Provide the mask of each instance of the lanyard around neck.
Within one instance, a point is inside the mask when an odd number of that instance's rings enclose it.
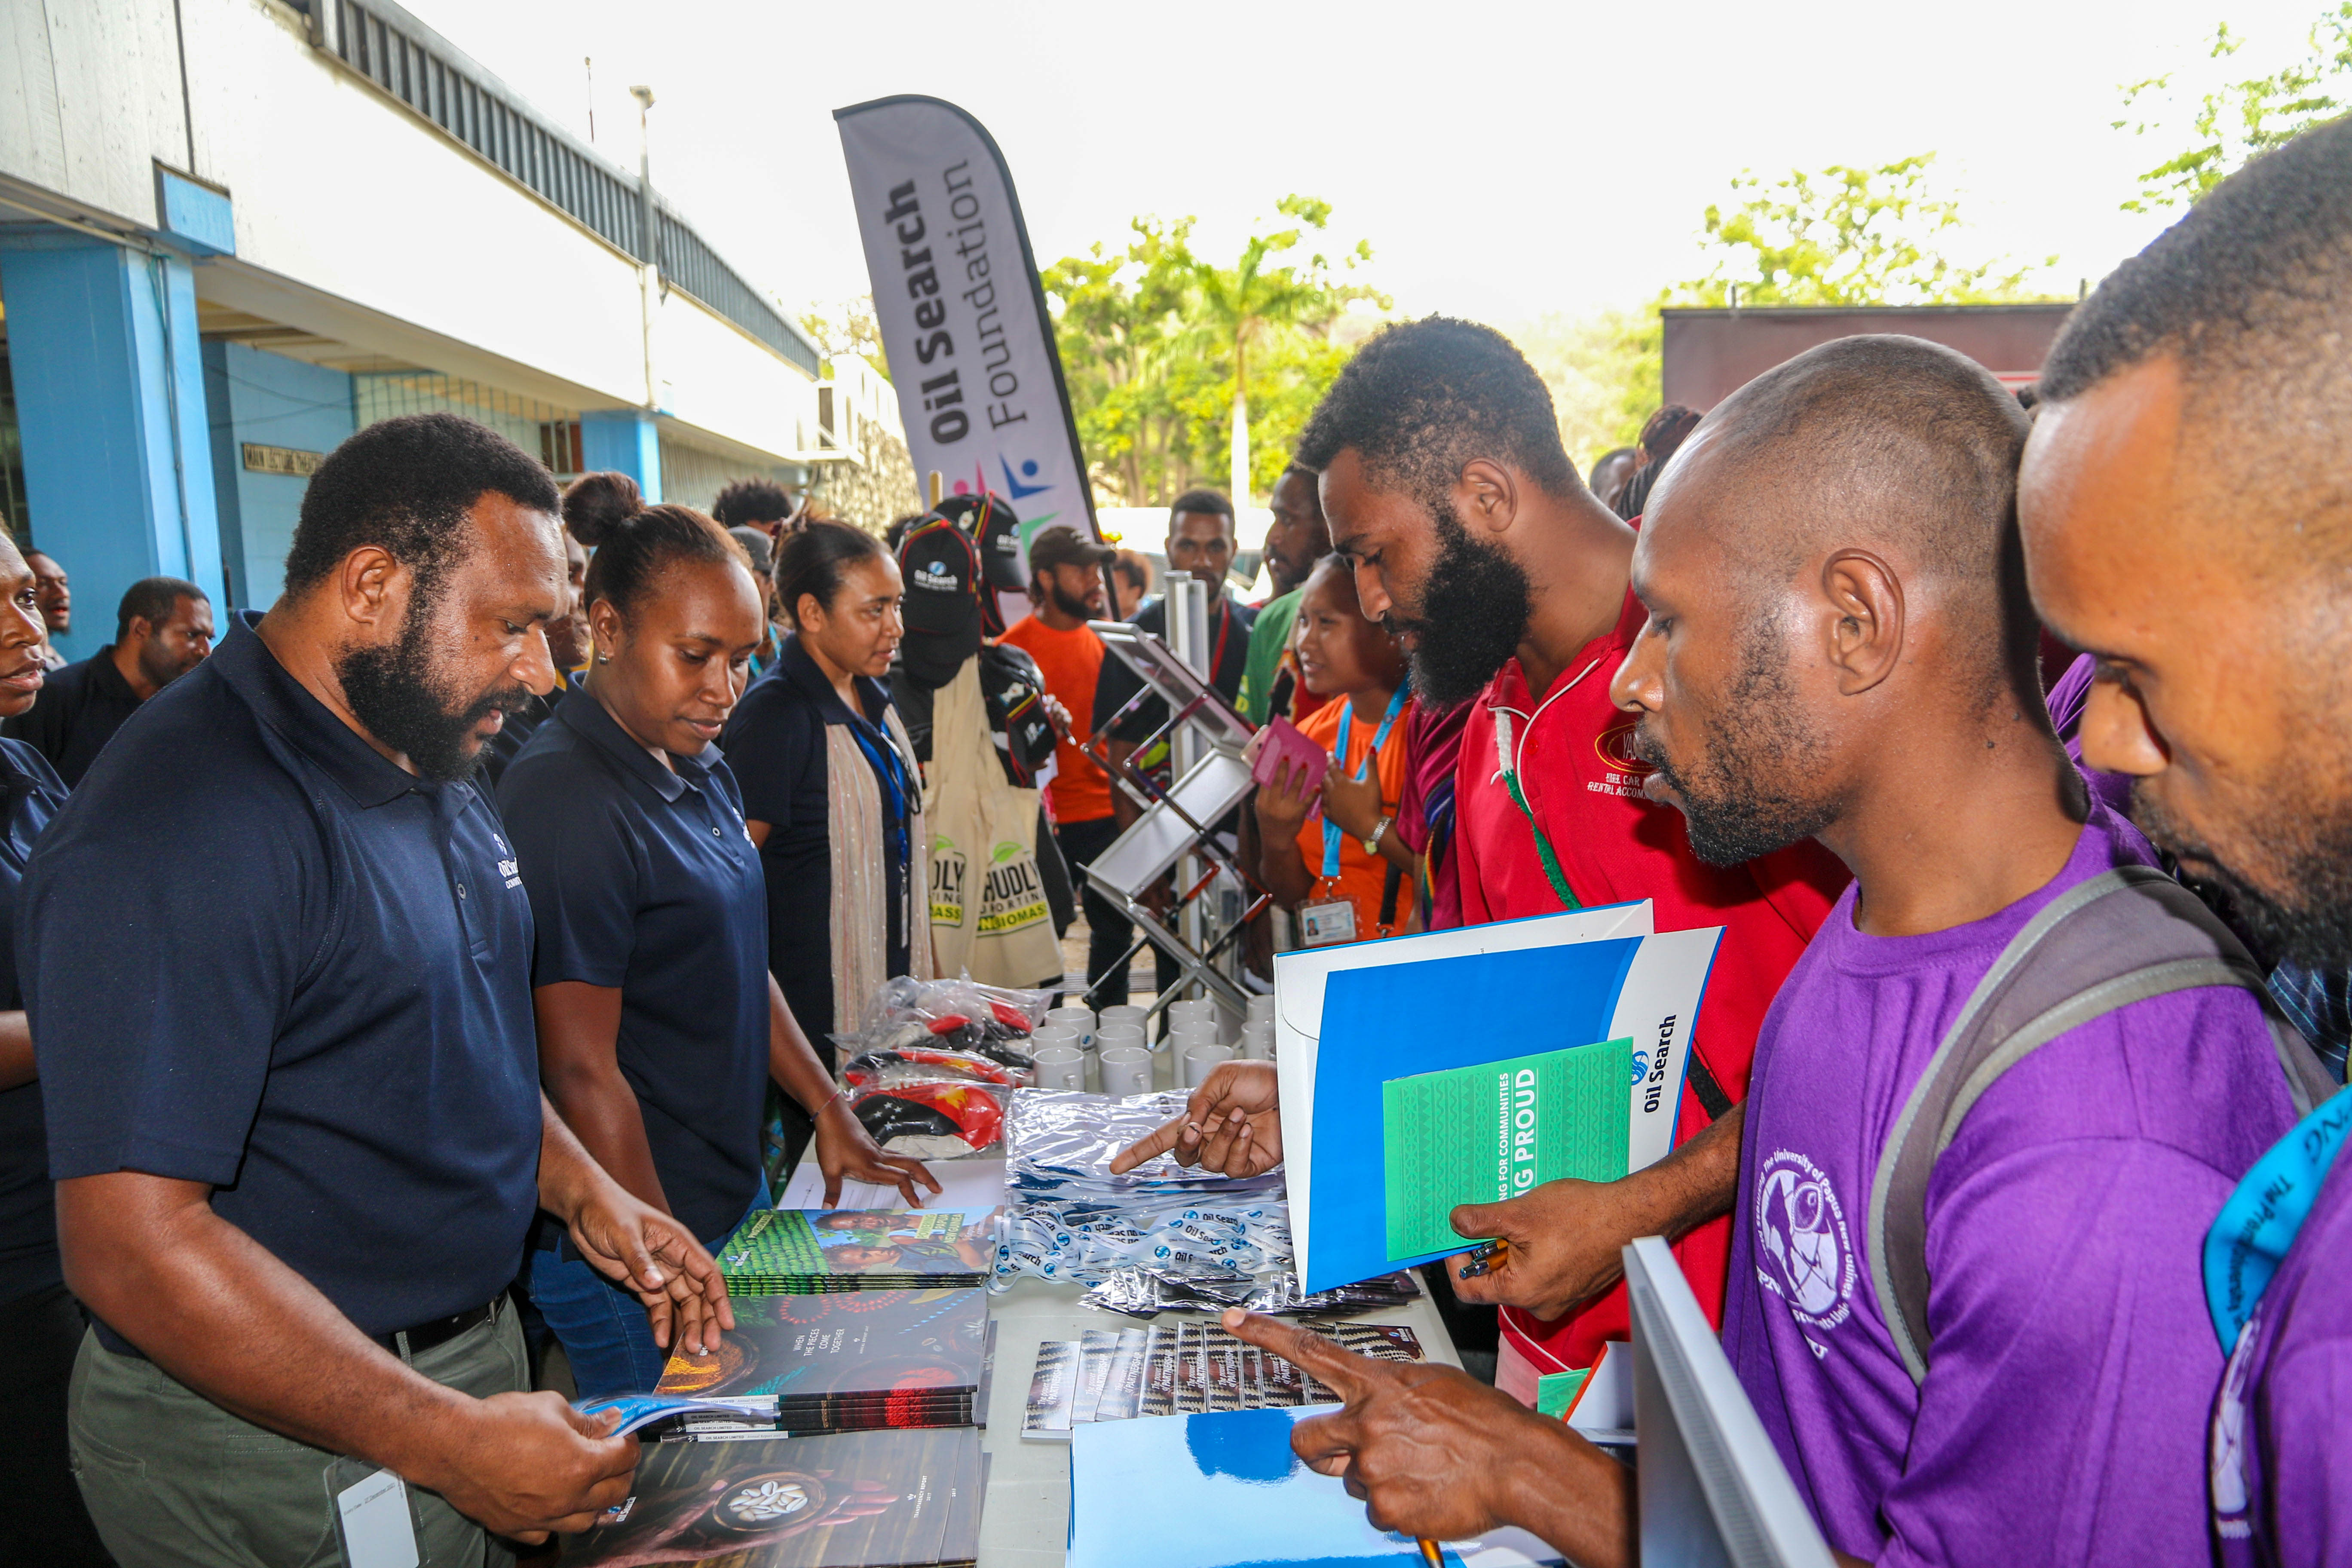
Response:
[[[1361,782],[1376,763],[1392,726],[1410,696],[1410,679],[1398,687],[1353,777]],[[1334,877],[1339,874],[1342,832],[1326,809],[1323,826],[1325,850],[1322,876]],[[1337,752],[1344,768],[1351,735],[1353,708],[1352,700],[1343,698],[1337,739]]]
[[[2340,1092],[2314,1110],[2255,1163],[2221,1207],[2204,1241],[2202,1269],[2209,1310],[2225,1355],[2235,1350],[2240,1335],[2300,1231],[2352,1127],[2352,1091]]]
[[[1510,710],[1496,707],[1490,710],[1494,718],[1498,766],[1496,777],[1506,784],[1508,795],[1527,820],[1547,879],[1567,911],[1583,909],[1567,879],[1553,845],[1531,808],[1520,784],[1514,752]],[[1601,662],[1597,658],[1537,706],[1537,714],[1555,698],[1567,694]]]

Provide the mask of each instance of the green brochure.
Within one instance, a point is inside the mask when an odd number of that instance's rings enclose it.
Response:
[[[1564,1176],[1602,1182],[1626,1175],[1631,1117],[1632,1040],[1622,1039],[1387,1080],[1382,1085],[1386,1239],[1390,1259],[1410,1259],[1469,1245],[1451,1226],[1448,1216],[1457,1204],[1499,1202]]]

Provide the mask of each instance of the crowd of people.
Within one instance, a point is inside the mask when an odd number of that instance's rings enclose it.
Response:
[[[2233,176],[2074,311],[2028,407],[1976,363],[1915,338],[1843,338],[1769,371],[1705,414],[1673,406],[1580,477],[1540,378],[1500,333],[1443,317],[1391,327],[1347,362],[1273,489],[1262,605],[1234,593],[1234,505],[1207,489],[1171,504],[1164,561],[1210,584],[1208,677],[1286,756],[1219,834],[1277,907],[1246,960],[1263,979],[1268,949],[1650,900],[1659,930],[1722,926],[1670,1156],[1617,1183],[1559,1182],[1454,1216],[1465,1246],[1440,1272],[1457,1310],[1500,1310],[1496,1378],[1366,1360],[1271,1319],[1227,1319],[1346,1397],[1294,1439],[1392,1531],[1439,1540],[1521,1525],[1583,1565],[1633,1561],[1631,1472],[1530,1404],[1537,1376],[1586,1366],[1627,1331],[1621,1247],[1664,1235],[1817,1523],[1844,1558],[1885,1563],[2329,1563],[2352,1557],[2337,1366],[2352,1356],[2340,1071],[2294,1027],[2352,966],[2352,710],[2342,693],[2344,489],[2326,432],[2352,426],[2352,122],[2312,132]],[[850,1114],[833,1050],[882,981],[933,971],[926,776],[956,673],[986,658],[989,739],[1011,782],[1046,778],[1038,852],[1069,888],[1138,815],[1103,768],[1156,770],[1164,708],[1087,625],[1112,616],[1165,635],[1149,563],[1065,525],[1031,531],[977,496],[873,537],[750,481],[699,513],[599,473],[570,485],[482,426],[436,414],[372,425],[331,454],[310,482],[276,605],[215,625],[201,588],[154,577],[125,593],[111,645],[65,665],[71,595],[58,561],[0,539],[0,1144],[12,1562],[242,1564],[310,1561],[334,1535],[337,1492],[380,1468],[409,1482],[420,1562],[474,1564],[588,1521],[627,1493],[637,1447],[534,1384],[524,1316],[560,1342],[580,1394],[638,1390],[733,1321],[710,1249],[771,1194],[764,1138],[915,1202],[940,1184]],[[1127,1152],[1255,1173],[1281,1158],[1280,1085],[1268,1063],[1223,1063],[1172,1123]],[[1128,911],[1087,888],[1088,1001],[1127,1000]],[[2080,654],[2045,690],[2044,637]]]

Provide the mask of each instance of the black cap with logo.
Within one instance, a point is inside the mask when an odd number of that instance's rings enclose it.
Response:
[[[1006,501],[992,494],[956,496],[942,502],[939,512],[957,522],[975,542],[990,588],[1005,593],[1020,593],[1029,586],[1029,575],[1024,563],[1019,518]],[[1004,628],[992,627],[992,636]]]
[[[935,513],[910,527],[900,545],[898,559],[904,587],[902,658],[909,678],[929,690],[942,687],[980,647],[983,635],[983,604],[982,570],[979,553],[970,535],[950,519]]]

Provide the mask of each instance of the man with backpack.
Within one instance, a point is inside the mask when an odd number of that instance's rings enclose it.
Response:
[[[2234,919],[2268,956],[2312,973],[2340,974],[2352,962],[2352,704],[2344,662],[2352,411],[2352,123],[2339,120],[2302,135],[2228,178],[2075,310],[2045,366],[2041,413],[2021,476],[2021,539],[2034,600],[2054,631],[2100,661],[2080,723],[2085,765],[2130,776],[2134,815],[2189,879],[2222,892]],[[2230,1354],[2210,1424],[2210,1500],[2219,1560],[2227,1566],[2352,1562],[2352,1447],[2345,1394],[2352,1380],[2352,1163],[2337,1157],[2352,1123],[2352,1102],[2341,1097],[2311,1114],[2249,1171],[2207,1236],[2202,1258],[2212,1324],[2203,1353]]]
[[[2200,903],[2157,871],[2146,840],[2088,795],[2048,723],[2034,670],[2036,627],[2014,555],[2015,471],[2028,426],[2013,398],[1972,362],[1915,338],[1870,337],[1831,342],[1757,378],[1708,416],[1652,499],[1633,570],[1648,620],[1611,688],[1703,858],[1735,863],[1811,836],[1841,858],[1856,878],[1790,975],[1759,1036],[1735,1176],[1677,1154],[1647,1174],[1660,1231],[1735,1207],[1724,1349],[1828,1542],[1857,1560],[1987,1564],[2185,1563],[2205,1556],[2201,1418],[2221,1367],[2196,1261],[2207,1227],[2240,1174],[2326,1089],[2309,1050],[2267,1010],[2256,969]],[[1632,1558],[1631,1487],[1573,1436],[1465,1381],[1370,1374],[1343,1414],[1300,1425],[1295,1444],[1311,1464],[1346,1470],[1384,1528],[1454,1539],[1502,1522],[1527,1526],[1589,1568]],[[1286,1331],[1249,1321],[1247,1336],[1281,1352]]]

